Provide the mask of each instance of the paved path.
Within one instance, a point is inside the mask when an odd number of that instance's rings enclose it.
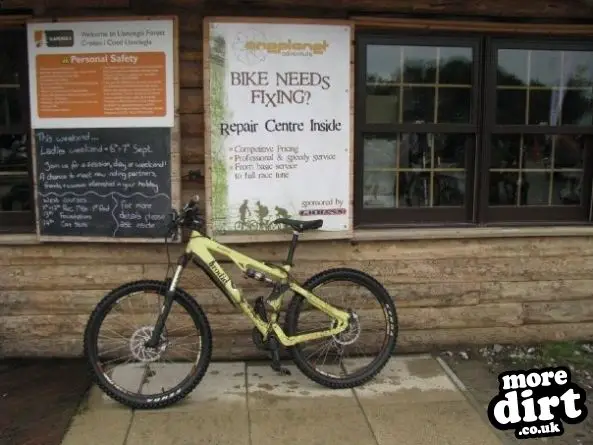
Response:
[[[328,390],[310,381],[293,366],[289,366],[292,376],[278,376],[267,364],[235,363],[212,363],[207,374],[195,390],[181,403],[158,411],[133,411],[108,399],[96,388],[92,389],[88,399],[74,419],[61,445],[191,445],[246,445],[297,444],[320,445],[345,444],[368,445],[502,445],[499,437],[473,406],[435,358],[423,355],[395,357],[374,381],[354,390]]]

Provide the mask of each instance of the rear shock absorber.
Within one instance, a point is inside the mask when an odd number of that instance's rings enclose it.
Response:
[[[245,270],[245,275],[249,278],[255,279],[255,280],[267,283],[268,284],[274,284],[274,281],[269,278],[264,274],[263,273],[250,268],[249,268]]]

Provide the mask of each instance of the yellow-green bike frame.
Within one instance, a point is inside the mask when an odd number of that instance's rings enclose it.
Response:
[[[197,231],[192,231],[184,253],[180,258],[167,293],[172,296],[182,273],[187,264],[191,261],[202,269],[235,307],[239,307],[242,311],[253,323],[265,340],[272,332],[283,346],[290,346],[309,341],[338,334],[347,328],[350,314],[331,305],[321,299],[313,293],[302,287],[290,276],[291,264],[299,233],[295,231],[288,255],[288,260],[282,265],[277,265],[256,260],[203,235]],[[287,291],[293,291],[303,296],[311,305],[327,314],[336,321],[335,327],[329,329],[289,336],[283,331],[278,322],[278,313],[282,305],[283,299]],[[229,276],[214,257],[213,252],[225,256],[243,272],[254,271],[266,277],[265,281],[269,284],[275,284],[272,293],[268,299],[268,303],[273,310],[268,321],[263,320],[244,298],[241,290],[236,287]],[[157,330],[160,326],[157,321]]]

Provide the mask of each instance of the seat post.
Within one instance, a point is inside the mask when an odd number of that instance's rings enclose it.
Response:
[[[299,237],[299,232],[295,230],[293,234],[286,261],[285,262],[286,265],[292,266],[293,264],[293,258],[296,248]]]

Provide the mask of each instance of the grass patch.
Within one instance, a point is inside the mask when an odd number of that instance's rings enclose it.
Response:
[[[539,354],[543,360],[550,361],[554,361],[559,365],[572,365],[578,367],[585,367],[593,369],[593,358],[592,354],[585,352],[582,348],[582,343],[570,341],[560,342],[547,343],[539,347]]]

